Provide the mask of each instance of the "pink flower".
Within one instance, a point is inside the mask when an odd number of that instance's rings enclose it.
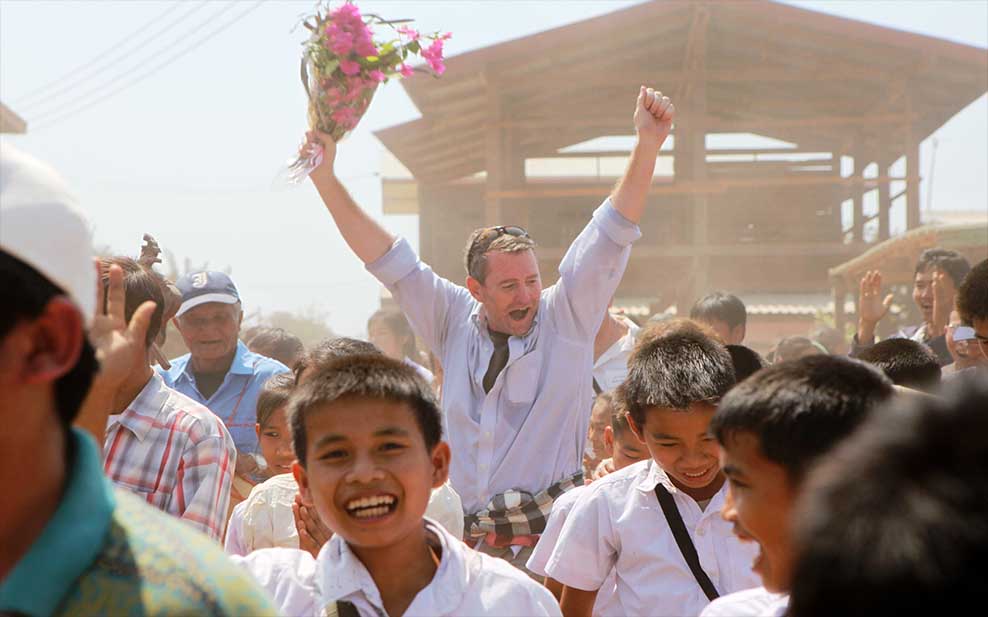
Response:
[[[428,48],[423,49],[421,53],[431,68],[437,75],[441,75],[445,70],[445,65],[443,61],[443,38],[436,38]]]
[[[417,41],[420,37],[420,33],[414,29],[407,26],[400,26],[397,30],[400,34],[404,35],[411,41]]]
[[[350,53],[354,46],[353,37],[347,32],[340,30],[337,34],[330,39],[329,49],[334,53],[340,56],[345,56]]]
[[[350,22],[355,21],[362,21],[362,17],[359,9],[356,5],[349,2],[346,2],[330,14],[331,19],[335,21],[346,21]]]
[[[369,78],[375,82],[382,82],[385,80],[385,76],[383,72],[379,70],[373,70],[368,73]]]
[[[355,61],[344,59],[340,61],[339,67],[344,74],[348,76],[354,76],[360,73],[361,68],[359,63]]]
[[[410,77],[415,73],[414,68],[408,65],[403,63],[398,68],[401,75],[405,77]]]
[[[354,121],[355,112],[352,108],[346,107],[341,107],[335,110],[334,110],[331,116],[333,121],[337,123],[345,126]]]
[[[354,48],[357,53],[358,54],[365,57],[370,56],[375,56],[378,54],[378,50],[373,41],[371,32],[366,28],[356,34]]]
[[[442,40],[449,40],[452,36],[450,32],[447,32],[442,34],[438,35],[438,38]]]

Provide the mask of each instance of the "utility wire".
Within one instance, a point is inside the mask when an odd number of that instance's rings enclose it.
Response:
[[[45,129],[77,115],[83,111],[139,83],[205,44],[220,33],[241,20],[268,0],[259,0],[229,21],[219,27],[212,30],[205,36],[190,46],[185,48],[133,79],[122,84],[117,88],[75,108],[54,116],[48,114],[34,130]],[[116,79],[103,85],[101,89],[120,79]],[[203,23],[192,32],[198,31]]]
[[[122,39],[87,62],[75,68],[56,79],[30,91],[15,101],[17,107],[29,106],[37,100],[57,96],[73,88],[80,82],[87,80],[111,67],[119,58],[110,57],[108,62],[100,62],[124,46],[138,36],[144,34],[147,29],[158,23],[165,17],[183,4],[177,1],[163,12],[139,27]],[[206,5],[207,0],[202,2],[170,23],[162,30],[146,38],[141,42],[146,43],[159,37]],[[62,86],[54,92],[47,92],[58,86]]]
[[[25,115],[35,122],[41,121],[54,116],[60,115],[67,109],[86,102],[88,98],[99,95],[115,84],[124,81],[128,80],[153,61],[161,57],[164,52],[170,51],[178,48],[198,32],[204,28],[215,23],[218,18],[237,6],[237,2],[230,2],[211,15],[188,30],[182,33],[175,39],[157,49],[143,49],[136,55],[130,55],[127,59],[133,61],[121,69],[118,63],[116,75],[110,75],[108,79],[96,84],[93,79],[86,80],[91,87],[68,99],[50,98],[40,104],[44,110],[40,111],[36,108],[25,111]]]

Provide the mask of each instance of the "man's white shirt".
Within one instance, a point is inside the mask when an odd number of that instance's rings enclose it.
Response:
[[[769,592],[763,586],[752,589],[744,590],[719,597],[709,604],[701,613],[699,617],[783,617],[788,609],[789,595]]]
[[[587,487],[568,516],[546,568],[547,574],[567,586],[588,591],[600,589],[613,569],[616,578],[614,600],[601,615],[697,615],[709,602],[684,559],[654,493],[657,484],[662,483],[672,496],[695,546],[701,565],[719,592],[725,594],[757,586],[761,581],[751,568],[758,549],[753,543],[743,543],[732,533],[731,526],[720,515],[726,492],[726,486],[717,492],[703,512],[694,500],[677,489],[653,460],[637,463],[598,480]]]
[[[461,497],[465,513],[472,514],[488,506],[492,497],[516,488],[534,495],[581,470],[592,395],[593,341],[610,300],[623,275],[633,242],[640,237],[640,230],[605,200],[568,250],[559,267],[559,281],[543,291],[534,323],[528,335],[509,338],[509,359],[489,392],[483,390],[483,380],[494,350],[483,309],[467,290],[435,274],[414,252],[405,240],[398,240],[384,256],[367,265],[367,270],[387,287],[401,307],[415,332],[441,360],[444,371],[442,405],[453,455],[450,481]]]
[[[627,333],[608,348],[595,362],[593,368],[593,377],[603,392],[612,390],[625,381],[628,373],[628,359],[635,346],[640,328],[633,321],[622,315],[616,315],[615,318],[622,322],[628,329]]]
[[[418,593],[404,613],[405,617],[485,615],[508,616],[560,616],[558,604],[549,591],[506,562],[472,550],[436,523],[425,518],[424,522],[431,537],[441,548],[441,560],[432,581]],[[316,559],[305,551],[289,549],[262,549],[244,557],[230,557],[245,567],[274,600],[280,613],[286,615],[321,615],[329,604],[341,601],[352,603],[360,615],[378,617],[386,615],[378,589],[365,567],[340,537],[334,536],[322,549]]]

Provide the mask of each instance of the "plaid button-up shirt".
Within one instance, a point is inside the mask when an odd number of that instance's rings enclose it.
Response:
[[[154,374],[144,388],[124,412],[109,419],[103,452],[105,473],[113,483],[136,494],[155,507],[183,519],[217,540],[222,540],[225,524],[236,457],[234,442],[222,421],[207,408],[167,386],[159,375]]]

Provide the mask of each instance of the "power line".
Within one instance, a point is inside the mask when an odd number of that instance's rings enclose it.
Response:
[[[100,61],[124,46],[138,36],[145,33],[148,28],[159,22],[166,16],[181,6],[181,2],[177,2],[168,7],[165,11],[143,24],[128,35],[87,62],[75,68],[56,79],[28,92],[15,102],[18,107],[29,105],[56,86],[62,87],[46,96],[54,97],[74,87],[77,83],[90,78],[91,74],[97,75],[106,69]],[[202,2],[170,23],[161,31],[143,40],[146,43],[155,39],[186,19],[194,13],[205,6],[207,0]],[[93,72],[89,70],[95,66],[102,66]],[[110,58],[110,66],[118,59]]]
[[[169,57],[149,70],[117,88],[85,104],[58,115],[46,122],[42,121],[40,127],[36,127],[34,130],[49,128],[55,124],[75,116],[87,109],[139,83],[188,54],[197,49],[220,33],[241,20],[268,0],[259,0],[231,20],[211,31],[207,35],[190,46]],[[103,88],[120,79],[115,79],[101,87]],[[50,118],[52,114],[48,114],[45,118]],[[198,26],[193,32],[199,29]]]
[[[176,48],[205,27],[212,24],[221,16],[237,6],[236,2],[230,2],[202,21],[167,44],[156,49],[141,49],[146,53],[142,56],[137,56],[135,61],[124,67],[113,76],[66,101],[54,98],[50,98],[40,104],[44,110],[39,113],[37,109],[26,110],[25,115],[35,122],[42,121],[49,117],[61,115],[64,110],[85,102],[88,98],[106,91],[109,87],[119,82],[128,80],[140,69],[144,67],[151,61],[160,57],[164,51],[168,51]],[[134,60],[135,56],[131,56],[127,59]],[[94,80],[86,80],[90,83]]]

